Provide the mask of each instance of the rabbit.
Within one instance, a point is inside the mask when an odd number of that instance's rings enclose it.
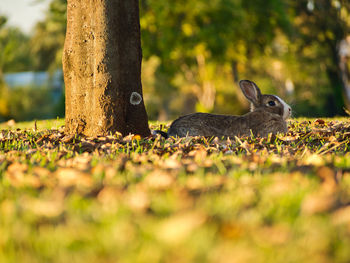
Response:
[[[251,102],[251,111],[241,116],[224,115],[220,115],[204,113],[195,113],[183,116],[173,121],[167,133],[159,131],[154,132],[159,133],[166,138],[171,137],[201,136],[210,137],[227,137],[232,138],[236,136],[249,136],[253,134],[255,136],[267,137],[269,133],[275,134],[278,133],[286,133],[288,129],[286,121],[291,115],[292,111],[291,107],[276,95],[267,95],[263,94],[255,83],[249,80],[240,80],[239,85],[244,95]]]

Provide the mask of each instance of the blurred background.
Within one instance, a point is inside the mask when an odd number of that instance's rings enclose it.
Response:
[[[350,109],[350,0],[175,0],[140,0],[140,19],[142,35],[143,60],[142,77],[145,103],[150,120],[170,120],[179,115],[196,111],[211,112],[226,114],[241,114],[247,111],[249,106],[242,95],[237,84],[240,79],[250,79],[257,83],[264,93],[277,94],[292,106],[295,116],[326,116],[346,115],[346,108]],[[60,117],[64,117],[64,87],[61,62],[66,23],[66,0],[0,0],[0,122],[12,119],[17,121]]]

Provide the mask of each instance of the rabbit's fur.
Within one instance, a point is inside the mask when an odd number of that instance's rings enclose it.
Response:
[[[247,135],[247,137],[251,135],[265,137],[270,133],[274,134],[288,131],[286,120],[291,116],[291,107],[278,97],[274,95],[262,95],[260,90],[254,82],[247,80],[241,80],[239,84],[242,91],[245,96],[251,103],[251,112],[241,116],[219,115],[204,113],[195,113],[180,117],[173,122],[168,130],[167,137],[174,136],[184,137],[187,136],[203,136],[210,137],[214,136],[221,137],[230,137]]]

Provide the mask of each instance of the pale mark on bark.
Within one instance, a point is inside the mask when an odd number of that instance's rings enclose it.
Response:
[[[142,96],[138,93],[136,92],[132,92],[131,96],[130,97],[130,103],[133,105],[138,105],[140,104],[142,100]]]

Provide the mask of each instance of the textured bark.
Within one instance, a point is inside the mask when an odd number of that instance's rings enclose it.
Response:
[[[343,88],[344,100],[345,103],[347,108],[350,109],[350,72],[348,64],[349,64],[350,58],[350,35],[343,39],[340,43],[338,52],[339,56],[339,69],[341,77],[342,83]]]
[[[66,132],[72,134],[77,133],[91,136],[104,135],[118,131],[124,135],[131,133],[145,136],[149,136],[148,120],[143,101],[141,81],[141,64],[142,56],[140,38],[139,11],[138,0],[68,0],[67,9],[67,30],[63,58],[63,67],[66,90]]]

